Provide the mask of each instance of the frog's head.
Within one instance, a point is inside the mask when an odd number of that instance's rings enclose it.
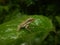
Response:
[[[28,20],[26,21],[30,22],[34,21],[34,18],[30,18],[32,17],[28,18]]]

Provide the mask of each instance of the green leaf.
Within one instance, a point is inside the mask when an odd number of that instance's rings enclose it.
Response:
[[[32,4],[34,4],[33,0],[25,0],[25,1],[28,7],[29,6]]]
[[[60,16],[56,16],[56,18],[60,26]]]
[[[31,45],[29,44],[34,45],[32,44],[36,43],[36,45],[38,44],[42,44],[41,43],[46,37],[49,33],[51,31],[53,31],[54,27],[53,29],[53,25],[50,19],[44,16],[40,15],[41,16],[36,15],[30,16],[25,15],[21,17],[13,20],[4,24],[0,25],[0,44],[3,45],[20,45],[24,44]],[[29,23],[29,30],[25,29],[26,28],[19,30],[21,31],[17,32],[17,28],[19,24],[29,18],[30,17],[31,17],[35,19],[30,25]]]

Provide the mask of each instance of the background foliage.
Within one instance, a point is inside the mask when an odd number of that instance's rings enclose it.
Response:
[[[24,45],[22,44],[29,45],[41,45],[39,44],[44,45],[60,45],[59,41],[60,43],[60,34],[59,36],[60,32],[60,5],[59,7],[60,4],[58,0],[0,0],[0,38],[3,37],[7,38],[4,40],[5,39],[0,39],[0,41],[1,45],[13,45],[11,44],[18,45],[16,44],[21,45],[19,44]],[[24,21],[25,18],[26,20],[29,16],[30,18],[30,16],[36,19],[38,22],[37,22],[35,22],[40,24],[43,25],[44,28],[40,27],[41,26],[37,27],[37,29],[40,28],[42,30],[45,30],[46,32],[44,33],[44,31],[42,31],[42,35],[43,34],[44,34],[47,33],[47,34],[43,36],[44,38],[45,36],[44,40],[40,41],[41,37],[40,39],[40,35],[42,37],[41,35],[40,34],[39,29],[37,33],[35,32],[37,31],[33,32],[35,29],[31,28],[33,30],[32,33],[34,34],[30,34],[26,31],[24,31],[25,29],[20,32],[18,32],[15,31],[18,24],[20,22]],[[20,36],[20,35],[19,33],[23,33],[21,34],[22,36],[23,34],[23,37],[19,37],[16,39],[11,40],[11,38],[10,40],[11,36],[15,36],[18,37],[16,35]],[[11,29],[13,27],[12,31],[5,33],[7,32],[3,31],[9,28]],[[47,27],[50,26],[49,28],[50,29],[46,29],[46,25]],[[36,26],[37,25],[31,25],[33,24],[29,25],[32,27],[32,26]],[[31,37],[29,39],[31,40],[26,39],[29,37]],[[42,23],[41,23],[38,21],[42,21]],[[50,30],[50,31],[48,32],[46,30]],[[9,36],[5,36],[8,34],[9,34]],[[11,26],[6,26],[6,25],[10,25]],[[40,19],[42,20],[38,20],[38,18]],[[53,29],[50,28],[51,26]],[[53,31],[51,31],[51,30],[55,30]],[[26,43],[27,41],[28,43],[29,44]],[[34,24],[34,22],[32,23]],[[48,21],[48,25],[47,23]],[[35,39],[36,37],[36,41]],[[52,26],[51,25],[52,23]],[[27,34],[27,37],[26,36]],[[37,44],[34,44],[35,43]]]

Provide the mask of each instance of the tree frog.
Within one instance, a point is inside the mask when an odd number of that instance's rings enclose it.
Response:
[[[29,29],[29,24],[33,22],[34,20],[34,18],[31,18],[31,17],[27,19],[18,25],[17,31],[18,31],[22,28],[24,28],[28,30],[29,30],[28,27]]]

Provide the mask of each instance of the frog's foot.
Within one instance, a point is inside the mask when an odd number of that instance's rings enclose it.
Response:
[[[21,27],[19,25],[17,28],[17,31],[20,31]]]
[[[30,33],[31,31],[28,24],[27,26],[26,24],[25,29],[27,29]]]

